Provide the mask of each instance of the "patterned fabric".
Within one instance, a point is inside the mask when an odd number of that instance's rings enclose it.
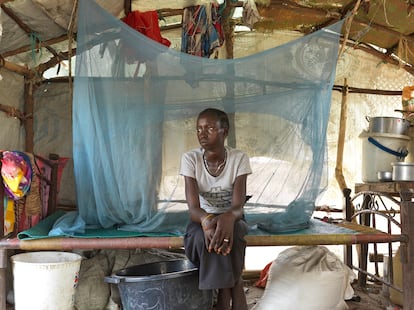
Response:
[[[6,236],[14,231],[15,227],[16,218],[14,208],[14,201],[10,199],[6,196],[4,196],[4,201],[3,199],[4,207],[4,236]]]
[[[224,37],[221,24],[221,17],[218,12],[219,6],[213,3],[209,6],[196,6],[185,8],[183,12],[183,22],[181,51],[195,56],[208,57],[219,47],[224,43]]]

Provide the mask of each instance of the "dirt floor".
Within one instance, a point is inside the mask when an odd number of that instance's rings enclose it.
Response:
[[[363,289],[355,285],[353,287],[355,292],[353,300],[346,301],[349,310],[400,310],[403,308],[396,305],[393,305],[389,299],[385,295],[381,284],[367,284],[367,287]],[[248,309],[252,309],[261,298],[264,291],[264,289],[254,286],[254,280],[245,280],[245,287],[248,305]],[[11,306],[7,306],[7,310],[12,310],[15,308]],[[328,309],[320,309],[323,310],[330,310]]]
[[[349,310],[401,310],[402,307],[393,304],[387,294],[387,289],[379,282],[374,283],[368,280],[366,288],[359,288],[356,280],[352,286],[354,290],[354,297],[350,300],[346,301]],[[259,277],[259,271],[245,272],[243,275],[248,306],[249,310],[255,306],[262,297],[265,289],[254,286]],[[14,306],[8,305],[7,306],[6,310],[14,310]],[[332,310],[330,309],[319,309],[322,310]]]
[[[403,308],[397,305],[393,305],[389,298],[385,294],[381,284],[368,283],[366,288],[361,288],[356,285],[358,284],[353,284],[354,292],[354,297],[350,300],[346,301],[349,310],[400,310]],[[248,309],[252,309],[254,306],[262,296],[264,289],[256,287],[253,280],[245,281],[246,294],[248,303]]]

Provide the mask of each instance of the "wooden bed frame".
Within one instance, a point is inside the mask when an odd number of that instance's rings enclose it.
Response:
[[[363,225],[359,225],[351,222],[353,214],[352,209],[352,202],[350,196],[350,189],[345,189],[344,193],[346,204],[346,223],[336,224],[359,232],[355,234],[328,234],[300,235],[296,234],[270,235],[247,235],[246,240],[248,246],[287,246],[310,245],[346,245],[346,250],[344,259],[346,264],[352,268],[352,245],[358,244],[367,245],[371,243],[386,243],[401,242],[401,253],[403,272],[403,286],[402,291],[407,293],[403,294],[404,309],[414,309],[414,295],[409,293],[414,287],[414,270],[411,270],[414,265],[414,230],[409,223],[414,223],[414,203],[412,199],[414,195],[411,191],[404,191],[401,195],[401,217],[402,225],[401,234],[393,235]],[[4,227],[1,232],[0,249],[0,309],[6,309],[6,292],[7,250],[38,251],[45,250],[68,251],[79,249],[131,249],[144,248],[177,249],[183,247],[183,237],[138,237],[116,238],[52,238],[32,240],[20,240],[16,237],[8,238],[3,236]],[[45,161],[52,167],[52,178],[48,180],[50,187],[49,207],[48,214],[55,212],[57,205],[57,165],[52,161]],[[0,206],[3,206],[4,185],[0,191]],[[0,212],[0,221],[4,226],[4,213]],[[367,273],[365,268],[362,273]]]

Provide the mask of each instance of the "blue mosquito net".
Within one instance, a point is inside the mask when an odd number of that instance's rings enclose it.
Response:
[[[246,218],[250,228],[275,233],[302,229],[308,226],[318,198],[327,186],[327,155],[326,134],[342,21],[294,41],[244,58],[227,60],[198,57],[174,50],[141,34],[107,12],[93,1],[83,0],[79,2],[76,63],[73,105],[73,150],[78,211],[64,216],[55,224],[54,233],[78,233],[90,228],[109,228],[151,234],[182,235],[189,219],[185,198],[183,177],[178,174],[181,155],[186,151],[198,146],[195,129],[196,115],[208,106],[225,110],[230,116],[231,126],[227,144],[246,152],[250,157],[253,174],[248,176],[247,193],[251,197],[245,205]]]

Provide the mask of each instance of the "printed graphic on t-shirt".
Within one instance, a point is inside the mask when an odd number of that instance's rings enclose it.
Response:
[[[201,194],[206,201],[212,206],[218,208],[225,208],[230,206],[231,205],[231,201],[232,195],[231,191],[222,190],[222,188],[220,187],[213,187],[210,192],[206,192]]]

